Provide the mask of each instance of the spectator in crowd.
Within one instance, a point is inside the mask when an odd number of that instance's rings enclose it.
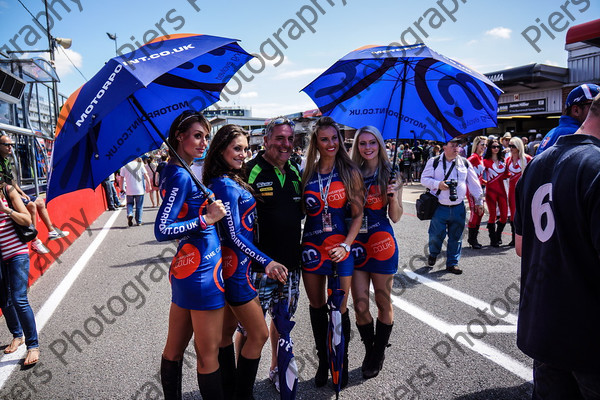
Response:
[[[145,187],[151,184],[143,163],[141,157],[138,157],[121,168],[121,175],[123,175],[125,183],[127,199],[127,214],[128,226],[133,226],[134,214],[134,202],[135,204],[135,221],[138,226],[142,224],[143,203],[145,192]]]
[[[521,256],[520,304],[518,316],[517,345],[524,353],[533,358],[533,399],[582,399],[591,400],[600,398],[600,368],[597,361],[600,351],[597,311],[600,306],[600,183],[600,96],[598,94],[589,108],[588,116],[575,134],[561,136],[555,144],[535,158],[526,168],[516,188],[516,253]]]
[[[577,130],[586,118],[594,97],[600,93],[600,86],[593,84],[583,84],[573,89],[569,94],[565,102],[565,111],[559,120],[559,125],[548,132],[540,144],[535,154],[538,155],[555,143],[560,136],[572,134]]]
[[[54,240],[68,236],[70,232],[61,230],[53,225],[44,201],[41,197],[30,197],[21,189],[14,178],[10,159],[13,153],[14,141],[7,135],[0,133],[0,179],[4,182],[10,185],[17,191],[30,214],[33,225],[37,226],[37,215],[39,214],[40,218],[48,230],[48,239]],[[33,250],[41,254],[47,254],[49,250],[38,237],[31,242],[31,246]]]
[[[153,207],[160,206],[159,187],[159,179],[157,169],[156,171],[157,165],[151,155],[145,159],[145,166],[146,172],[149,178],[149,183],[146,187],[145,191],[148,193]]]
[[[535,156],[537,150],[543,138],[542,134],[539,133],[535,135],[534,139],[529,141],[527,152],[531,157]]]
[[[107,204],[108,210],[113,211],[122,206],[118,196],[114,185],[115,179],[115,174],[113,173],[105,179],[102,183],[105,193]]]
[[[25,343],[27,347],[27,354],[23,365],[27,367],[36,364],[39,360],[40,354],[35,317],[28,300],[27,293],[30,265],[28,246],[20,240],[15,230],[14,224],[29,226],[31,222],[31,216],[24,204],[18,192],[10,185],[4,182],[3,177],[0,186],[0,250],[2,258],[2,271],[0,281],[6,287],[7,297],[5,304],[0,303],[5,320],[13,339],[3,352],[7,354],[15,352],[21,344]]]
[[[526,151],[528,146],[529,140],[527,137],[528,136],[525,136],[521,137],[521,139],[523,143],[525,151]]]
[[[401,156],[402,174],[402,179],[405,185],[409,182],[412,182],[411,175],[412,170],[412,166],[414,159],[414,155],[407,142],[401,148],[402,152]]]
[[[434,192],[440,191],[438,198],[440,203],[433,215],[429,228],[429,250],[428,265],[434,266],[441,251],[443,241],[447,233],[448,237],[447,248],[446,271],[455,274],[461,274],[462,270],[458,267],[462,246],[462,236],[465,225],[466,213],[464,202],[468,187],[470,195],[474,197],[476,204],[475,209],[478,214],[483,214],[483,194],[479,180],[471,164],[465,159],[457,155],[459,140],[453,139],[445,144],[441,157],[429,159],[422,175],[422,184]],[[452,192],[449,184],[453,186]]]
[[[501,236],[508,218],[508,212],[507,195],[504,181],[507,177],[505,158],[502,152],[502,147],[497,139],[488,139],[487,149],[483,157],[483,164],[484,168],[483,177],[483,182],[486,188],[485,195],[489,216],[487,226],[490,239],[490,243],[492,247],[499,247],[502,243]],[[499,210],[500,215],[497,223],[497,210]]]
[[[502,151],[503,157],[507,157],[510,152],[509,145],[509,143],[512,138],[512,136],[510,132],[506,132],[502,137],[500,141],[500,142],[502,146]]]
[[[283,301],[287,303],[290,316],[294,315],[297,308],[301,270],[300,266],[301,240],[301,222],[304,217],[301,204],[301,177],[298,163],[292,162],[293,153],[290,157],[294,139],[293,122],[285,117],[278,117],[272,119],[265,129],[264,142],[265,149],[247,164],[248,184],[252,186],[256,200],[257,218],[255,222],[256,229],[255,242],[259,250],[288,268],[288,279],[282,287],[278,281],[268,277],[259,263],[251,263],[251,281],[258,292],[260,303],[264,314],[271,309],[276,301]],[[270,327],[271,359],[269,378],[276,388],[279,386],[277,360],[279,333],[272,321]],[[295,154],[299,157],[301,152],[296,148]]]
[[[422,172],[423,166],[423,152],[424,154],[423,148],[420,144],[419,141],[415,141],[412,151],[414,158],[412,165],[413,169],[412,174],[412,180],[420,183],[420,177]]]

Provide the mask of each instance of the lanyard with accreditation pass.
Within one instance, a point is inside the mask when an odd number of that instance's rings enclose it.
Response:
[[[320,171],[317,171],[318,176],[318,180],[321,198],[324,204],[324,207],[322,216],[323,228],[323,232],[333,232],[332,216],[328,211],[328,200],[327,200],[330,188],[331,181],[335,171],[335,166],[334,166],[327,180],[326,186],[324,191],[321,176]]]

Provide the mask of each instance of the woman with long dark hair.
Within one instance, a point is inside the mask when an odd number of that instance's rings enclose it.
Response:
[[[504,183],[507,174],[504,156],[500,142],[496,139],[488,139],[487,148],[483,158],[484,173],[482,181],[486,188],[485,198],[488,209],[489,215],[487,226],[489,234],[491,247],[499,247],[501,244],[501,236],[507,221],[508,215],[507,195]],[[499,210],[500,215],[497,223],[497,210]]]
[[[267,327],[255,288],[251,285],[249,277],[249,267],[251,262],[260,263],[270,278],[285,282],[288,270],[281,264],[273,260],[259,250],[253,243],[253,230],[256,203],[252,194],[252,187],[245,182],[243,168],[248,148],[247,132],[237,125],[225,125],[218,130],[213,139],[205,160],[203,171],[203,182],[213,190],[216,197],[222,201],[226,210],[226,216],[218,225],[219,235],[221,239],[224,269],[226,307],[219,353],[219,361],[221,365],[223,390],[226,399],[252,399],[252,392],[263,346],[269,336]],[[232,338],[239,321],[246,334],[246,341],[239,355],[236,368]]]
[[[28,227],[31,223],[31,217],[19,194],[12,186],[2,182],[0,186],[0,250],[2,254],[2,279],[7,281],[1,283],[7,288],[7,302],[1,307],[9,330],[13,335],[13,339],[3,352],[8,354],[15,352],[21,344],[25,343],[27,347],[27,353],[23,366],[30,366],[38,362],[40,355],[38,336],[34,314],[28,300],[27,293],[30,266],[29,251],[27,244],[22,242],[15,231],[14,223]]]
[[[175,151],[170,151],[170,161],[162,172],[161,188],[164,192],[164,200],[158,212],[155,224],[155,236],[158,241],[179,240],[177,252],[171,264],[169,274],[172,291],[172,301],[169,314],[169,327],[161,364],[161,380],[165,399],[181,399],[182,362],[184,352],[193,334],[197,358],[197,375],[200,392],[204,399],[223,399],[218,354],[221,337],[225,302],[223,284],[221,276],[221,248],[214,224],[225,216],[225,208],[220,200],[209,203],[209,199],[199,188],[177,158],[175,152],[188,166],[207,149],[211,125],[202,114],[187,110],[172,122],[167,140]],[[215,197],[209,192],[210,197]]]
[[[303,190],[303,202],[307,215],[303,234],[302,245],[303,281],[310,304],[310,318],[319,361],[315,382],[316,387],[324,386],[328,379],[327,338],[328,314],[326,303],[326,278],[331,275],[335,266],[340,279],[341,287],[346,293],[341,306],[343,334],[345,338],[345,352],[341,380],[342,387],[346,386],[348,381],[348,344],[350,340],[350,322],[347,310],[347,300],[354,268],[354,263],[350,248],[361,226],[363,210],[364,188],[360,170],[347,154],[339,128],[331,117],[322,117],[316,122],[308,147],[306,165],[302,176]],[[348,214],[351,218],[350,226],[346,227],[345,218]]]
[[[363,378],[368,379],[377,376],[383,365],[385,350],[392,330],[394,317],[391,299],[391,289],[394,275],[398,268],[398,250],[390,220],[394,223],[398,222],[403,212],[402,203],[402,182],[390,181],[392,167],[385,150],[383,138],[378,129],[372,126],[366,126],[357,130],[351,154],[352,159],[360,168],[366,188],[366,196],[364,204],[363,228],[359,232],[353,245],[354,262],[355,267],[352,279],[352,294],[356,318],[356,325],[365,347],[365,355],[362,365]],[[372,282],[378,311],[376,326],[369,310],[369,287]]]

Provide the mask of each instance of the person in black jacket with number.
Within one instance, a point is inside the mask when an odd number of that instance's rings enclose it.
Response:
[[[524,353],[533,358],[534,382],[533,399],[600,399],[600,367],[597,360],[600,352],[598,309],[600,304],[600,95],[596,95],[591,105],[587,118],[574,134],[561,136],[556,143],[529,163],[516,187],[515,243],[517,255],[521,255],[521,289],[517,335],[517,345]]]

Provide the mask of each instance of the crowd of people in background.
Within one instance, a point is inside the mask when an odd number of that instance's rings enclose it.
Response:
[[[413,140],[386,143],[378,129],[368,125],[357,130],[349,153],[339,126],[329,117],[320,117],[311,132],[305,156],[302,147],[294,147],[294,122],[285,117],[276,117],[266,126],[262,151],[250,152],[247,131],[236,125],[224,125],[214,135],[208,152],[211,125],[201,113],[186,110],[173,121],[168,135],[169,154],[162,150],[134,159],[103,181],[109,211],[127,206],[127,226],[142,225],[144,194],[158,210],[154,230],[157,241],[177,240],[179,246],[169,269],[172,294],[167,337],[161,360],[161,382],[166,399],[181,399],[183,354],[193,336],[197,357],[197,380],[203,399],[251,399],[263,345],[270,339],[272,351],[269,378],[279,390],[277,330],[263,319],[277,302],[285,302],[291,318],[298,307],[299,281],[303,279],[318,362],[314,383],[318,388],[328,383],[330,367],[327,348],[328,328],[333,319],[326,301],[330,281],[337,278],[344,295],[340,305],[340,330],[344,343],[342,367],[332,378],[339,380],[342,388],[348,385],[348,355],[352,328],[346,302],[352,292],[358,332],[365,348],[361,369],[364,380],[376,377],[382,369],[394,319],[389,280],[398,270],[398,247],[392,226],[402,215],[402,187],[418,181],[438,197],[439,205],[432,216],[428,232],[428,266],[435,266],[447,236],[446,271],[458,275],[464,227],[468,226],[468,242],[473,249],[483,248],[477,238],[487,204],[487,228],[492,248],[501,246],[504,228],[509,223],[513,237],[509,243],[523,258],[522,286],[530,307],[521,306],[518,335],[519,348],[534,358],[534,391],[542,395],[569,387],[569,399],[580,393],[598,393],[598,375],[577,369],[595,365],[594,352],[585,350],[598,348],[591,324],[575,341],[563,342],[558,352],[546,338],[549,325],[559,331],[564,324],[547,311],[558,287],[565,287],[561,277],[568,277],[569,290],[580,299],[569,310],[597,300],[597,291],[571,272],[598,256],[598,229],[589,227],[598,215],[598,151],[600,132],[600,86],[586,83],[569,92],[559,126],[545,135],[519,136],[509,133],[438,142]],[[17,227],[34,224],[38,213],[48,228],[50,241],[70,234],[53,226],[43,202],[25,195],[14,181],[7,158],[15,143],[6,135],[0,137],[0,248],[2,257],[0,305],[14,340],[3,350],[10,354],[26,343],[25,367],[37,363],[40,355],[35,319],[27,298],[29,248],[17,234]],[[551,199],[557,207],[570,210],[573,198],[578,203],[573,213],[579,226],[563,215],[541,227],[530,202],[545,200],[537,193],[550,185],[565,188],[561,199]],[[527,277],[534,267],[553,271],[554,261],[562,268],[560,277],[542,281]],[[376,319],[369,310],[369,285],[375,287]],[[574,241],[567,247],[548,231],[556,230]],[[589,282],[598,282],[597,268],[586,270]],[[43,254],[42,242],[32,242],[32,249]],[[573,324],[586,320],[585,315],[574,313]],[[374,258],[374,244],[386,250]],[[539,254],[553,254],[552,265]],[[559,180],[567,172],[578,179]],[[470,216],[467,224],[465,198],[469,203]],[[553,366],[541,361],[551,359]]]

